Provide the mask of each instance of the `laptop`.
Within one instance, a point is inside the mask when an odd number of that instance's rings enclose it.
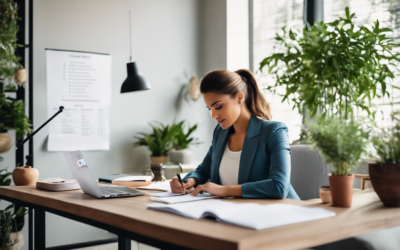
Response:
[[[104,187],[98,186],[89,169],[85,161],[83,156],[80,151],[63,151],[64,155],[72,172],[72,173],[79,184],[84,193],[91,195],[98,198],[109,198],[124,197],[139,196],[144,195],[144,193],[127,187],[122,186],[110,187]]]

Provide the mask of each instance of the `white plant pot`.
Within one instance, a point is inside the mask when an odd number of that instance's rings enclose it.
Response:
[[[13,242],[12,244],[5,247],[4,250],[20,250],[24,244],[24,240],[23,236],[22,231],[17,231],[19,232],[11,233],[11,238]]]
[[[173,149],[169,151],[169,158],[171,163],[177,164],[181,163],[182,164],[190,164],[191,162],[191,152],[189,149],[177,150]]]

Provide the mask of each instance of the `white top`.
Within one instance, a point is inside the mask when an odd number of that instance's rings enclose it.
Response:
[[[243,151],[231,151],[229,148],[229,139],[226,145],[224,153],[220,163],[219,172],[221,183],[223,186],[232,185],[237,185],[238,183],[238,179],[239,167],[241,152]]]

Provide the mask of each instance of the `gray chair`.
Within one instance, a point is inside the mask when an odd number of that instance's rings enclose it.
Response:
[[[329,186],[329,182],[328,175],[330,172],[329,166],[324,162],[319,152],[315,150],[311,150],[311,147],[308,145],[290,145],[291,153],[291,183],[294,189],[302,200],[306,200],[310,199],[319,198],[319,190],[321,186]]]

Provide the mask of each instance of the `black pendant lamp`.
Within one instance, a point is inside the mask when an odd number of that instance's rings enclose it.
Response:
[[[131,20],[130,11],[129,13],[129,18],[130,40],[130,63],[127,63],[127,70],[128,76],[123,83],[121,87],[121,93],[126,93],[135,91],[146,90],[150,89],[150,86],[146,81],[143,76],[139,75],[138,69],[136,63],[132,61],[131,40]]]

